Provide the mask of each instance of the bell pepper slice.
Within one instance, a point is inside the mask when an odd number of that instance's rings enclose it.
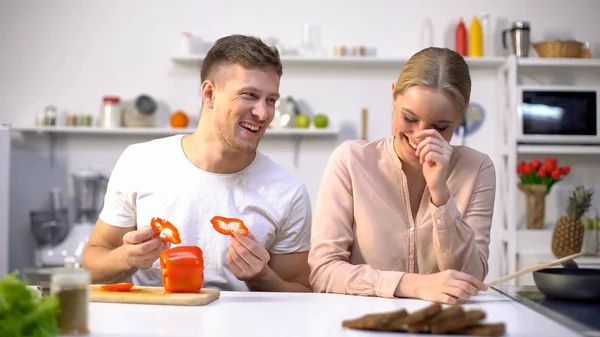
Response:
[[[162,242],[170,242],[174,244],[180,244],[181,240],[180,235],[176,227],[170,222],[166,220],[157,217],[153,217],[151,221],[151,226],[155,231],[154,237],[160,237]]]
[[[131,290],[131,288],[135,285],[132,283],[118,283],[114,284],[106,284],[99,287],[103,290],[108,291],[112,291],[125,292]]]
[[[236,230],[242,230],[243,235],[248,235],[249,231],[245,225],[243,220],[235,218],[229,218],[221,216],[214,216],[210,221],[212,224],[214,229],[218,232],[224,235],[228,235],[233,236]]]
[[[160,252],[160,263],[163,285],[166,291],[177,293],[190,293],[199,292],[202,288],[204,284],[204,262],[202,250],[197,246],[178,246]]]

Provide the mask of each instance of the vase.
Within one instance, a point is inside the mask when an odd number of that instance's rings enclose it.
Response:
[[[541,229],[544,227],[545,213],[545,202],[547,191],[547,186],[543,184],[525,184],[519,183],[518,188],[524,193],[526,200],[526,229]]]

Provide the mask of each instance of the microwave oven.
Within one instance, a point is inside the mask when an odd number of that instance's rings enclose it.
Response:
[[[600,87],[578,86],[565,86],[541,85],[534,86],[524,85],[517,88],[517,142],[521,144],[551,144],[586,145],[600,145]]]

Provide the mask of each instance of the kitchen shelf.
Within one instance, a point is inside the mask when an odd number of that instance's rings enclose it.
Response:
[[[42,134],[84,134],[88,135],[92,134],[99,135],[148,135],[165,136],[186,133],[193,133],[196,128],[130,128],[126,127],[118,128],[109,128],[87,127],[78,126],[74,127],[68,126],[58,126],[54,127],[12,127],[12,130],[19,132]],[[270,128],[266,131],[265,136],[287,136],[306,137],[329,136],[337,136],[339,129],[331,127],[327,128],[294,128],[274,129]]]
[[[49,139],[50,165],[54,165],[54,157],[56,138],[63,135],[112,136],[118,135],[130,137],[137,136],[167,136],[185,133],[192,133],[196,130],[193,128],[132,128],[127,127],[115,128],[81,127],[83,126],[58,126],[50,127],[46,126],[44,127],[11,127],[12,131],[24,134],[47,135]],[[297,167],[299,162],[301,142],[304,139],[309,139],[336,138],[340,130],[334,127],[322,128],[311,128],[288,128],[278,129],[268,128],[265,134],[265,138],[279,137],[280,138],[288,138],[293,140],[293,150],[292,148],[294,166]]]
[[[595,155],[600,154],[600,145],[556,145],[517,145],[517,153],[522,154],[556,154],[579,155]]]
[[[357,57],[353,56],[333,57],[311,57],[289,56],[282,56],[281,58],[283,65],[296,65],[300,66],[307,65],[369,65],[375,66],[380,65],[385,65],[394,66],[404,64],[410,57],[379,57],[369,56]],[[507,59],[503,57],[466,57],[465,59],[470,67],[489,68],[495,68],[501,66]],[[190,56],[176,56],[171,58],[172,62],[179,64],[193,64],[200,63],[204,60],[204,55],[192,55]]]
[[[596,67],[600,68],[600,59],[596,58],[549,58],[529,57],[527,58],[517,58],[517,66],[522,67],[571,67],[592,68]]]
[[[522,58],[497,56],[495,57],[464,57],[470,67],[489,68],[496,68],[502,66],[509,60],[513,58],[516,60],[516,64],[518,68],[539,67],[563,67],[600,68],[600,58],[548,58],[532,57]],[[284,65],[371,65],[388,65],[392,66],[404,64],[410,57],[381,57],[371,56],[357,57],[353,56],[333,57],[334,56],[321,57],[281,56],[281,60]],[[204,60],[204,55],[189,55],[187,56],[175,56],[171,58],[172,62],[180,64],[193,64],[200,63]]]
[[[508,274],[516,272],[524,261],[518,259],[519,255],[528,255],[550,251],[553,223],[546,224],[547,228],[540,230],[528,230],[520,228],[520,219],[522,215],[516,214],[520,200],[518,186],[519,179],[515,168],[520,160],[519,156],[527,154],[534,155],[556,155],[579,156],[579,158],[593,158],[600,153],[600,144],[594,145],[583,145],[574,143],[550,144],[528,144],[519,139],[517,122],[518,100],[518,87],[527,71],[539,70],[545,73],[556,75],[560,79],[562,71],[573,72],[598,72],[600,68],[600,59],[566,58],[542,58],[536,57],[518,58],[511,54],[498,69],[497,79],[500,90],[499,110],[497,117],[496,141],[498,146],[499,154],[497,169],[498,185],[497,201],[498,211],[494,213],[494,218],[500,228],[500,254],[502,258],[500,262],[501,274]],[[517,284],[521,280],[516,279],[507,281],[510,284]]]

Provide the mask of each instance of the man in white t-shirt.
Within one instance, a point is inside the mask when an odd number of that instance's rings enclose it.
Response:
[[[308,280],[309,270],[307,258],[310,247],[311,211],[309,196],[303,182],[256,149],[274,115],[274,106],[279,97],[279,89],[282,67],[278,52],[256,38],[236,35],[218,39],[204,60],[201,72],[202,111],[197,129],[193,134],[172,136],[129,146],[120,157],[111,174],[102,211],[83,253],[83,266],[91,271],[93,283],[113,283],[131,279],[138,285],[162,286],[159,253],[171,246],[153,237],[150,220],[155,216],[170,221],[178,228],[182,241],[180,245],[197,245],[203,250],[205,267],[205,287],[223,290],[292,291],[311,291]],[[250,235],[227,236],[217,232],[209,221],[215,216],[243,219]]]

